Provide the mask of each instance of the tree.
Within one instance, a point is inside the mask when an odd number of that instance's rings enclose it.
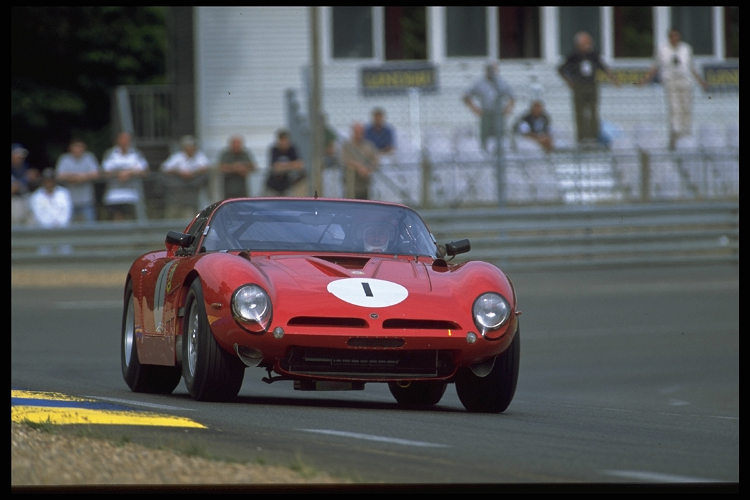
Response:
[[[70,6],[13,6],[11,14],[11,141],[23,143],[30,152],[29,159],[32,165],[42,168],[53,165],[58,155],[64,151],[71,136],[84,137],[92,151],[100,157],[104,150],[111,145],[112,137],[109,129],[111,94],[117,85],[164,83],[166,62],[165,58],[167,38],[164,7]]]

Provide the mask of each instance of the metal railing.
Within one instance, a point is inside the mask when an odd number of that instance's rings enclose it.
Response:
[[[120,86],[115,89],[115,100],[113,122],[121,130],[129,132],[136,138],[139,146],[158,145],[167,144],[174,139],[173,133],[174,127],[173,119],[174,111],[173,105],[174,99],[172,85],[131,85],[129,86]]]
[[[534,269],[602,266],[655,265],[674,263],[739,263],[739,202],[658,203],[599,206],[547,206],[500,208],[425,209],[420,211],[440,243],[469,237],[473,250],[460,258],[489,261],[507,269]],[[76,263],[87,265],[109,262],[124,266],[146,251],[163,248],[167,230],[183,230],[186,220],[161,220],[145,224],[134,222],[103,222],[90,225],[74,225],[65,229],[11,228],[11,265]]]

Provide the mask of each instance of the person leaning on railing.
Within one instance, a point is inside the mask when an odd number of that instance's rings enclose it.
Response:
[[[69,190],[73,203],[73,219],[88,223],[96,222],[96,204],[94,183],[99,179],[100,175],[99,163],[93,153],[87,150],[87,146],[83,140],[75,138],[70,141],[68,151],[59,157],[56,167],[57,181],[63,185]]]
[[[111,219],[116,220],[122,220],[128,218],[135,218],[138,205],[143,203],[142,197],[142,177],[148,173],[148,163],[139,150],[132,146],[131,135],[127,132],[120,132],[117,137],[115,146],[105,153],[102,163],[103,174],[109,179],[103,202],[109,208]]]

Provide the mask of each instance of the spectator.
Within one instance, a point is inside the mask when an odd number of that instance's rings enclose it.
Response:
[[[372,122],[365,127],[364,137],[374,145],[380,154],[387,154],[393,152],[395,148],[395,133],[393,127],[385,122],[385,111],[381,107],[377,107],[372,110]]]
[[[206,155],[198,149],[195,139],[187,134],[180,139],[180,149],[169,156],[161,165],[162,170],[166,175],[165,182],[168,193],[169,193],[165,216],[169,218],[192,218],[201,208],[200,204],[204,201],[205,191],[208,181],[208,171],[210,167],[210,163]]]
[[[546,113],[543,102],[539,100],[534,100],[531,104],[528,112],[518,119],[514,127],[514,132],[521,137],[527,139],[542,148],[545,153],[550,153],[553,149],[553,141],[551,131],[551,122],[548,114]]]
[[[339,138],[336,132],[328,123],[327,116],[323,114],[322,121],[324,128],[324,157],[323,166],[326,168],[331,168],[339,166],[338,153],[337,149]]]
[[[30,214],[28,204],[28,196],[38,185],[39,171],[30,167],[27,162],[28,150],[19,144],[11,144],[11,225],[23,225],[29,223]]]
[[[57,184],[55,170],[50,168],[44,170],[42,176],[42,185],[33,192],[29,199],[29,205],[33,218],[33,224],[43,228],[54,228],[65,227],[69,225],[72,219],[73,209],[73,203],[70,191],[66,188]]]
[[[132,144],[131,135],[127,132],[120,132],[117,137],[115,146],[105,153],[102,165],[104,173],[109,179],[103,202],[109,209],[112,220],[119,220],[135,217],[136,206],[145,202],[141,199],[142,189],[141,178],[147,174],[148,164],[143,156]]]
[[[463,97],[463,102],[472,112],[480,118],[480,132],[481,144],[484,150],[488,151],[488,143],[491,138],[503,138],[505,131],[505,116],[511,115],[515,102],[511,87],[507,82],[499,76],[499,68],[498,63],[493,61],[486,65],[484,77],[475,82],[471,88],[467,90]]]
[[[609,69],[601,59],[600,55],[594,49],[592,36],[585,32],[578,32],[574,37],[575,49],[558,68],[558,73],[572,91],[578,144],[585,146],[595,146],[599,139],[600,131],[599,106],[599,93],[597,79],[597,70],[601,70],[615,85],[620,86]]]
[[[305,196],[307,192],[307,184],[303,182],[306,176],[304,163],[299,156],[295,147],[292,142],[288,131],[282,129],[276,132],[276,141],[271,147],[269,153],[269,171],[266,181],[266,196]]]
[[[254,157],[250,151],[245,148],[243,137],[236,135],[229,138],[227,147],[221,152],[218,166],[220,171],[223,175],[223,194],[224,198],[248,197],[248,193],[247,176],[257,169],[256,163]]]
[[[668,31],[668,42],[660,47],[655,57],[655,62],[640,84],[651,83],[658,71],[665,91],[669,121],[669,149],[674,151],[677,140],[681,137],[690,135],[692,131],[692,112],[693,96],[692,77],[700,84],[704,91],[709,87],[696,70],[693,61],[693,48],[681,39],[681,35],[679,31],[673,28]]]
[[[99,164],[95,156],[87,150],[85,142],[79,139],[74,139],[69,143],[68,152],[60,156],[56,165],[57,181],[67,187],[73,201],[73,220],[78,220],[89,223],[96,222],[96,207],[94,187],[95,181],[100,177]]]
[[[353,123],[350,140],[343,144],[341,150],[341,162],[344,167],[344,192],[347,198],[370,199],[370,188],[372,175],[379,165],[377,148],[364,136],[364,126],[360,123]]]

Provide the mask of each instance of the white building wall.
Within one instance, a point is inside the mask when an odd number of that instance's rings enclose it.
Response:
[[[215,159],[231,134],[242,134],[262,170],[251,178],[251,193],[259,194],[267,163],[267,151],[278,128],[287,126],[285,95],[288,88],[295,91],[303,114],[308,106],[303,74],[310,61],[309,7],[196,7],[196,70],[197,132],[206,153]],[[363,96],[360,91],[360,71],[363,66],[378,66],[378,60],[332,61],[330,55],[328,10],[324,7],[320,30],[322,57],[322,105],[330,124],[340,132],[342,139],[348,136],[351,122],[368,122],[372,107],[383,106],[389,122],[396,128],[399,155],[403,153],[402,161],[418,160],[421,145],[452,150],[459,135],[478,133],[477,120],[461,102],[461,95],[475,79],[481,76],[486,60],[481,58],[458,59],[434,56],[438,74],[438,91],[432,94],[415,95]],[[541,60],[500,61],[500,73],[513,87],[518,101],[511,122],[526,111],[531,99],[539,95],[545,100],[560,146],[572,146],[574,129],[570,92],[557,74],[556,67],[562,60],[556,45],[556,10],[544,7],[544,54]],[[619,128],[622,140],[635,131],[651,138],[653,143],[666,144],[666,114],[661,86],[655,85],[644,87],[603,85],[601,91],[601,118]],[[695,128],[735,126],[739,120],[736,95],[705,95],[698,90],[695,95]],[[615,66],[649,66],[651,59],[616,61]],[[657,21],[664,16],[658,10]],[[440,35],[434,29],[431,36]],[[633,147],[626,140],[625,147]]]
[[[309,32],[308,7],[197,7],[195,11],[196,41],[196,68],[197,132],[203,149],[210,158],[216,158],[230,136],[236,133],[244,136],[260,167],[265,170],[267,150],[273,140],[276,129],[286,126],[284,95],[286,88],[300,88],[301,69],[308,61]],[[254,192],[260,183],[251,179],[251,186]]]

